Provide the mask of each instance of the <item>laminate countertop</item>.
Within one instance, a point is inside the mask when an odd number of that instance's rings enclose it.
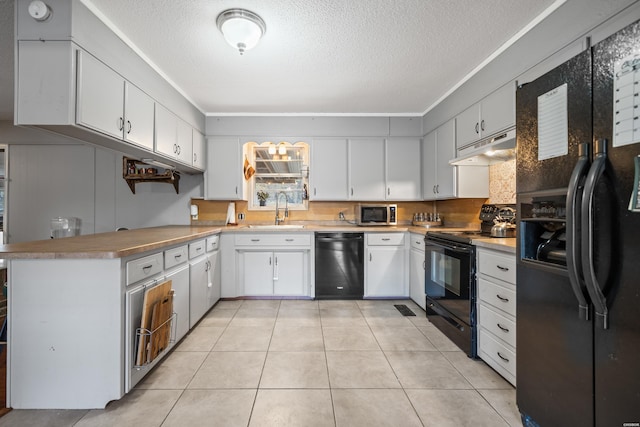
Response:
[[[404,225],[385,227],[363,227],[350,224],[344,225],[326,225],[306,224],[300,228],[264,224],[251,227],[247,225],[230,226],[202,225],[174,225],[101,233],[71,237],[0,245],[0,259],[78,259],[121,258],[149,251],[156,250],[221,233],[236,232],[234,233],[313,232],[410,232],[424,234],[430,229],[409,225]],[[474,239],[474,244],[515,253],[515,239],[484,239]],[[457,228],[446,228],[453,231]]]

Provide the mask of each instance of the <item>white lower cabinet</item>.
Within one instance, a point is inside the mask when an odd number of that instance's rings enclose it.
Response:
[[[425,275],[425,251],[424,234],[410,233],[410,259],[409,278],[410,298],[424,310],[426,310]]]
[[[406,233],[366,233],[365,260],[365,276],[364,297],[409,297],[409,292],[406,272],[408,268]]]
[[[267,252],[241,251],[240,256],[241,279],[244,283],[244,296],[301,296],[306,295],[305,290],[306,281],[305,276],[305,256],[308,260],[308,252],[303,251],[283,252]]]
[[[172,289],[174,290],[173,305],[173,310],[176,315],[175,320],[176,324],[174,329],[175,331],[175,341],[178,342],[183,338],[190,329],[189,314],[189,308],[190,304],[189,297],[189,265],[186,263],[166,273],[166,279],[172,281]]]
[[[516,274],[516,260],[514,254],[478,247],[477,252],[478,275],[477,279],[478,295],[478,355],[489,365],[515,386],[516,382],[516,285],[515,280]]]
[[[310,264],[312,235],[308,233],[274,234],[247,234],[243,233],[236,235],[235,244],[238,269],[237,273],[238,283],[237,294],[243,296],[311,296],[310,285]]]
[[[196,242],[189,244],[189,253],[190,297],[190,329],[196,324],[209,309],[208,300],[208,260],[205,254],[205,241],[201,240]]]

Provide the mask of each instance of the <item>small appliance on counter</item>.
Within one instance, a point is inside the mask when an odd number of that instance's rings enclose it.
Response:
[[[69,237],[76,236],[80,234],[80,225],[81,223],[80,218],[72,217],[59,217],[51,219],[50,224],[50,235],[52,239],[57,238]]]
[[[356,224],[360,226],[380,226],[397,225],[397,204],[357,204],[355,207],[355,212]]]

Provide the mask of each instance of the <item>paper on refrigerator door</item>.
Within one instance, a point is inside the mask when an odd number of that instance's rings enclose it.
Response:
[[[566,83],[538,97],[538,161],[561,156],[568,154],[568,124],[567,101],[567,85]]]
[[[640,121],[639,117],[640,91],[640,54],[636,53],[616,63],[614,67],[614,89],[613,93],[614,97],[613,120],[613,147],[628,145],[640,142]]]

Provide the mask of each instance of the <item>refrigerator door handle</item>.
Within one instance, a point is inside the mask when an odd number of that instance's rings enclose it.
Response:
[[[603,329],[608,329],[608,310],[606,302],[606,298],[602,292],[595,273],[595,268],[593,260],[594,234],[593,214],[594,206],[594,196],[597,183],[603,174],[605,170],[607,158],[607,139],[601,139],[596,142],[594,152],[594,159],[586,179],[582,203],[581,233],[582,235],[582,260],[584,277],[588,292],[595,309],[596,319],[601,318]]]
[[[567,208],[566,218],[567,254],[567,268],[572,289],[578,302],[578,315],[580,319],[589,320],[589,306],[583,290],[586,288],[584,278],[582,273],[583,269],[580,249],[581,243],[580,227],[582,192],[584,184],[584,179],[588,173],[589,165],[589,144],[585,143],[579,145],[578,150],[578,160],[571,175],[567,192],[566,204]]]

